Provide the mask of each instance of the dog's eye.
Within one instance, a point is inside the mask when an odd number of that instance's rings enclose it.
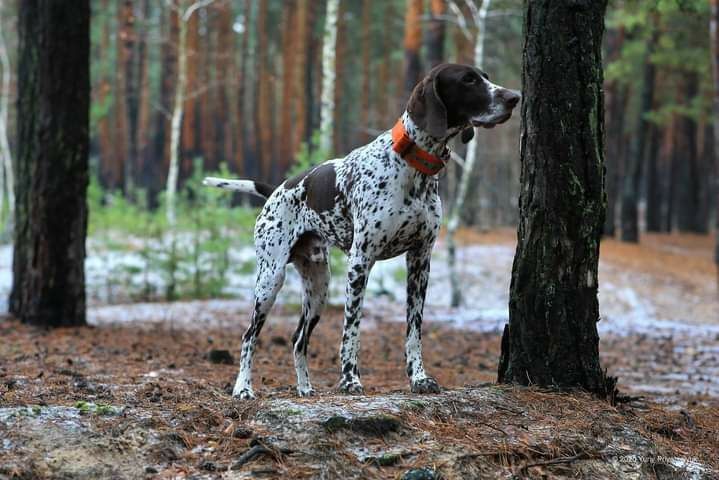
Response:
[[[468,74],[462,78],[462,82],[468,84],[475,84],[477,81],[476,75]]]

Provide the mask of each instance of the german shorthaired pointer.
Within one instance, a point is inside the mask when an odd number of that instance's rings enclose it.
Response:
[[[330,160],[275,187],[255,181],[205,178],[206,185],[255,194],[268,199],[257,220],[254,234],[257,262],[254,308],[251,323],[243,339],[239,373],[233,392],[234,397],[249,399],[254,397],[251,379],[255,343],[284,279],[286,265],[292,262],[302,278],[303,290],[302,314],[293,339],[298,394],[305,397],[313,394],[307,366],[307,350],[310,336],[319,319],[327,298],[329,278],[328,247],[337,246],[348,255],[348,262],[343,337],[340,351],[342,370],[339,388],[346,393],[362,393],[358,358],[361,309],[368,276],[375,261],[394,257],[406,252],[407,278],[406,370],[413,393],[432,393],[441,391],[437,382],[425,372],[421,347],[421,323],[430,267],[430,254],[441,225],[441,206],[436,175],[450,158],[447,142],[459,133],[465,144],[474,136],[473,127],[491,128],[508,120],[520,97],[518,93],[493,84],[480,69],[462,65],[445,64],[436,67],[415,87],[404,113],[393,128],[341,159]]]

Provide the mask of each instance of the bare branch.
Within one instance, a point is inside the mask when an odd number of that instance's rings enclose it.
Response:
[[[455,152],[454,151],[450,151],[450,157],[458,166],[464,170],[465,168],[465,162],[464,158],[463,158]]]
[[[187,8],[182,16],[182,21],[186,22],[189,20],[193,13],[199,9],[208,6],[216,0],[201,0],[194,3]]]
[[[454,14],[456,18],[455,22],[459,27],[466,39],[470,40],[472,37],[467,27],[466,20],[461,10],[456,3],[452,0],[450,0],[448,4],[449,8]]]

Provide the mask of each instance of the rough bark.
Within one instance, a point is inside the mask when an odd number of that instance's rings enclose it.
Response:
[[[498,382],[581,388],[600,394],[606,394],[614,388],[600,369],[596,323],[599,319],[597,292],[599,244],[605,214],[603,141],[604,131],[603,77],[601,51],[606,1],[557,2],[552,0],[534,0],[525,3],[525,36],[522,77],[523,101],[522,105],[520,222],[510,290],[509,321],[504,330]]]
[[[13,265],[13,284],[9,305],[12,314],[26,323],[50,326],[85,325],[85,282],[84,269],[87,214],[86,194],[88,179],[90,76],[89,62],[90,44],[90,0],[63,1],[57,0],[23,0],[19,5],[18,124],[18,153],[16,185],[16,224]]]
[[[643,71],[643,80],[637,129],[633,140],[630,145],[630,151],[625,168],[622,189],[621,216],[621,241],[635,243],[639,242],[639,207],[640,187],[647,142],[647,136],[650,126],[647,115],[651,110],[653,103],[656,69],[651,60],[658,38],[658,33],[654,31],[647,45]]]

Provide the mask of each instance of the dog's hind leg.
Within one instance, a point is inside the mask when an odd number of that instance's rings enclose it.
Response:
[[[253,357],[257,338],[264,324],[266,318],[284,281],[286,258],[272,258],[268,256],[258,257],[258,269],[254,297],[255,297],[251,323],[243,338],[240,361],[240,370],[233,391],[233,397],[244,399],[254,398],[254,393],[252,387],[252,371]]]
[[[307,352],[309,340],[312,332],[319,319],[326,302],[330,276],[326,247],[317,247],[317,255],[321,258],[302,259],[295,262],[296,267],[302,278],[303,292],[303,308],[299,324],[293,336],[294,359],[297,376],[297,391],[299,396],[309,396],[314,394],[309,377],[307,361]]]

